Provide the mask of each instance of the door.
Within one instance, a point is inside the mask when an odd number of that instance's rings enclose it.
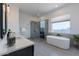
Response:
[[[31,38],[35,38],[40,36],[40,32],[39,28],[40,28],[39,22],[31,21]]]
[[[44,20],[40,21],[40,36],[41,38],[45,38],[45,37],[48,33],[48,20]]]

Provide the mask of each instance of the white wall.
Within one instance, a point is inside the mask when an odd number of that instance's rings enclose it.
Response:
[[[28,15],[26,14],[28,13],[25,13],[20,10],[19,13],[20,25],[20,31],[22,35],[26,38],[30,38],[30,22],[32,21],[36,21],[37,23],[38,19],[38,18]],[[25,28],[27,30],[24,32],[22,32],[22,28]]]
[[[66,6],[53,12],[50,12],[52,13],[45,16],[49,16],[49,29],[48,27],[50,33],[50,29],[51,27],[50,26],[51,18],[53,18],[63,15],[69,14],[70,15],[71,25],[71,33],[79,34],[79,25],[78,27],[79,23],[79,4],[73,4]]]
[[[25,13],[19,10],[18,6],[17,6],[14,4],[10,4],[9,7],[8,18],[8,22],[7,20],[8,24],[7,22],[8,26],[8,29],[10,29],[17,34],[22,34],[24,37],[29,38],[30,36],[30,22],[32,21],[36,21],[37,23],[38,19],[37,17],[33,17],[29,15],[28,15]],[[25,32],[21,32],[22,27],[23,28],[26,28],[26,31]]]
[[[9,7],[8,18],[7,23],[8,21],[7,25],[8,23],[8,29],[10,29],[14,32],[18,34],[19,34],[19,8],[14,4],[10,4]]]

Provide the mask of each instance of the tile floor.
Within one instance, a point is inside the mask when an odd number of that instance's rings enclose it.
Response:
[[[79,56],[79,50],[73,47],[69,48],[71,49],[66,50],[58,48],[47,43],[46,40],[38,38],[34,38],[36,39],[29,39],[35,42],[34,53],[35,56]]]

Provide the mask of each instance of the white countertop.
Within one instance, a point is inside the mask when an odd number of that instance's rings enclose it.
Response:
[[[8,39],[1,40],[0,43],[0,55],[4,55],[15,51],[18,50],[28,47],[32,45],[33,45],[35,44],[31,41],[22,37],[18,38],[16,38],[16,43],[13,45],[15,46],[9,47],[6,45],[7,41],[6,40]]]

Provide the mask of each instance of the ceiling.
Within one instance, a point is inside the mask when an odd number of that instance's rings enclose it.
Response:
[[[17,4],[21,11],[23,11],[23,12],[28,14],[32,16],[39,16],[39,17],[43,16],[48,13],[66,4],[63,3],[19,3]]]

